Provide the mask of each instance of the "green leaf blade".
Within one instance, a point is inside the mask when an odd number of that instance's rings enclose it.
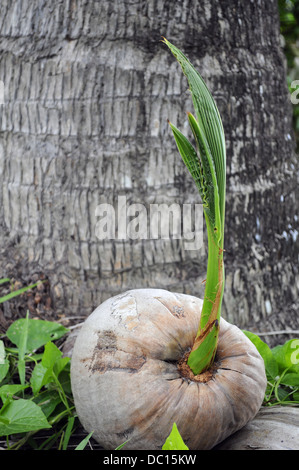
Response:
[[[53,342],[50,341],[45,345],[44,352],[41,363],[47,369],[53,369],[54,366],[57,360],[61,358],[62,354],[62,353]]]
[[[171,123],[170,125],[180,154],[196,185],[200,193],[204,206],[207,207],[208,203],[207,203],[204,185],[205,184],[201,164],[195,149],[185,136]]]
[[[60,338],[69,331],[69,330],[64,327],[58,323],[44,320],[34,319],[29,319],[28,324],[26,353],[31,352],[38,349],[43,346],[49,341],[54,341]],[[22,344],[26,319],[18,319],[12,324],[11,324],[6,333],[11,342],[15,344],[20,348]]]
[[[38,393],[36,397],[35,396],[33,400],[37,405],[41,406],[40,407],[47,419],[50,419],[51,416],[56,407],[61,404],[61,398],[56,390],[45,390],[45,391]]]
[[[93,431],[87,435],[76,447],[75,450],[84,450],[84,449],[88,443],[91,437],[92,437]]]
[[[41,429],[52,428],[39,406],[29,400],[19,399],[11,402],[0,410],[0,435],[5,436],[13,434],[29,432],[30,431],[36,431]]]
[[[62,449],[67,451],[67,447],[73,430],[75,419],[75,417],[74,416],[70,416],[68,419],[68,421],[66,429],[64,436]]]
[[[264,342],[263,342],[259,336],[247,330],[243,330],[243,332],[251,341],[255,346],[258,351],[264,360],[266,372],[269,378],[274,379],[278,376],[279,373],[278,364],[274,356],[272,351],[268,345]]]
[[[182,52],[172,44],[168,40],[164,38],[163,42],[167,45],[179,63],[187,79],[192,96],[193,103],[195,110],[197,119],[204,132],[212,154],[215,166],[220,200],[220,208],[222,225],[224,224],[226,179],[226,149],[224,131],[221,118],[215,102],[206,84],[201,76]]]
[[[281,380],[281,383],[288,386],[295,387],[299,387],[299,374],[293,373],[286,373]]]
[[[217,177],[214,163],[210,149],[204,133],[199,124],[191,113],[188,113],[188,121],[196,141],[199,151],[203,169],[204,177],[206,183],[209,212],[208,215],[210,223],[213,227],[213,233],[216,237],[218,245],[221,238],[223,238],[224,234],[222,230],[221,223],[220,204]]]
[[[5,347],[3,342],[4,341],[0,340],[0,383],[6,376],[9,370],[10,364],[9,365],[9,361],[6,357]]]
[[[19,392],[28,388],[28,385],[16,384],[7,384],[0,387],[0,397],[3,403],[3,405],[6,401],[7,400],[11,400],[13,395],[17,395]]]
[[[42,281],[38,281],[38,282],[28,286],[22,288],[15,291],[13,291],[8,294],[4,296],[0,297],[0,303],[2,303],[15,297],[20,295],[37,286]],[[5,279],[1,281],[9,281],[9,279]]]
[[[185,444],[178,430],[176,423],[173,423],[173,426],[170,434],[167,438],[163,446],[162,445],[162,450],[189,450],[188,448]]]
[[[23,328],[20,335],[20,339],[18,347],[18,368],[20,380],[21,384],[24,385],[25,383],[25,356],[27,349],[28,332],[29,322],[29,314],[27,311],[26,317],[24,320]]]
[[[36,396],[44,384],[45,380],[45,377],[48,370],[41,362],[40,362],[35,365],[35,366],[32,372],[30,383],[34,396]]]

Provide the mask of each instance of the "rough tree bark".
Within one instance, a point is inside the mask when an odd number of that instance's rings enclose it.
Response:
[[[65,0],[2,0],[0,8],[0,78],[5,84],[5,102],[0,107],[0,155],[1,181],[0,204],[1,244],[0,273],[22,279],[29,273],[43,273],[49,280],[56,314],[87,316],[102,300],[129,288],[156,287],[202,296],[207,258],[207,244],[195,251],[184,250],[180,240],[98,240],[95,234],[96,221],[95,207],[103,201],[116,206],[118,195],[126,195],[128,203],[199,203],[199,196],[179,156],[167,122],[168,118],[187,133],[185,110],[193,111],[186,81],[173,57],[159,41],[162,35],[182,49],[202,74],[216,99],[224,124],[227,142],[227,205],[225,247],[226,284],[222,316],[242,327],[268,330],[296,327],[298,307],[298,219],[296,191],[298,168],[292,135],[291,104],[286,86],[284,62],[280,46],[279,21],[276,1],[206,0],[163,1],[159,0]]]

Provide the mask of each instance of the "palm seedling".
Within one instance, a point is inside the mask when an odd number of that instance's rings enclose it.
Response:
[[[224,287],[224,276],[223,253],[225,209],[226,171],[226,155],[224,131],[219,112],[212,96],[201,76],[181,51],[164,38],[164,42],[175,56],[188,80],[194,106],[196,118],[188,112],[188,119],[196,145],[196,149],[189,141],[174,125],[170,123],[179,152],[199,191],[203,205],[208,237],[208,261],[204,300],[199,327],[193,347],[188,359],[188,364],[195,375],[200,373],[209,368],[214,359],[216,352]]]

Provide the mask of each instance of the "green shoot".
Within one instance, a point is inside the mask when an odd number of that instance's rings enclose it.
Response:
[[[169,451],[176,450],[189,450],[188,448],[185,444],[181,436],[177,427],[176,423],[173,423],[172,429],[170,434],[167,438],[163,446],[162,445],[162,450],[171,450]]]
[[[38,282],[14,291],[14,290],[9,293],[9,294],[0,297],[0,303],[2,303],[11,299],[22,294],[27,291],[39,285],[41,283],[46,281],[38,281]],[[0,285],[11,281],[10,280],[9,278],[2,278],[4,279],[0,279]]]
[[[84,450],[88,443],[89,443],[91,436],[92,438],[93,431],[87,435],[76,447],[75,450]]]
[[[195,376],[209,368],[213,362],[217,348],[222,301],[224,288],[224,276],[223,253],[225,210],[226,173],[226,155],[224,131],[218,109],[212,96],[201,76],[181,51],[163,37],[163,42],[167,45],[179,63],[188,81],[191,93],[196,117],[188,112],[188,119],[195,141],[196,149],[174,125],[170,124],[179,152],[197,187],[202,200],[207,228],[208,240],[208,261],[204,300],[200,323],[192,350],[188,359],[188,364]]]

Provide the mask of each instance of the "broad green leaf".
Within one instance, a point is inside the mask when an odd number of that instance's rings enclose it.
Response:
[[[255,346],[258,351],[264,360],[266,373],[271,379],[275,379],[279,373],[278,365],[272,351],[266,343],[262,341],[259,336],[251,332],[243,330],[244,334],[248,337]]]
[[[6,376],[9,370],[9,362],[6,358],[5,361],[3,364],[0,364],[0,383]]]
[[[5,348],[4,344],[2,340],[0,340],[0,383],[6,376],[10,365],[8,360],[6,357]]]
[[[280,384],[281,383],[285,385],[297,387],[299,387],[299,373],[286,373],[281,380]]]
[[[275,393],[275,395],[278,401],[281,402],[284,400],[289,400],[289,393],[286,389],[282,387],[278,387],[278,388]],[[280,403],[278,404],[283,404],[281,403]]]
[[[59,375],[65,368],[70,361],[70,358],[66,357],[62,357],[62,353],[53,342],[48,342],[45,346],[43,355],[40,362],[36,364],[33,370],[30,383],[35,396],[39,392],[42,387],[53,380],[53,372],[57,378]]]
[[[68,362],[64,367],[64,368],[59,374],[59,381],[60,385],[66,394],[71,394],[72,392],[70,378],[70,361],[68,361]]]
[[[0,410],[0,436],[5,436],[18,433],[22,433],[32,431],[36,431],[42,429],[50,428],[51,426],[48,422],[44,414],[38,405],[29,400],[19,399],[11,402]]]
[[[39,405],[43,412],[46,417],[49,418],[52,414],[56,407],[60,404],[61,404],[61,398],[58,393],[57,390],[46,390],[39,393],[38,394],[33,400],[37,405]]]
[[[3,278],[1,279],[0,280],[0,285],[7,282],[10,282],[10,279],[8,278]]]
[[[162,445],[162,450],[189,450],[187,446],[185,444],[178,430],[176,423],[174,423],[170,434],[167,438],[163,446]]]
[[[35,365],[31,375],[30,383],[34,396],[36,396],[44,384],[44,379],[48,369],[40,362]]]
[[[62,354],[62,352],[58,349],[56,345],[50,341],[45,345],[44,352],[41,362],[44,367],[48,369],[53,368],[57,360],[61,358]]]
[[[50,381],[53,373],[53,369],[57,362],[57,367],[55,373],[57,377],[60,372],[68,362],[70,358],[61,358],[62,352],[58,349],[56,345],[50,341],[45,345],[44,352],[42,357],[41,362],[37,363],[33,370],[31,377],[31,385],[34,395],[38,393],[40,389]]]
[[[62,357],[58,359],[57,359],[54,365],[53,369],[56,376],[58,377],[61,372],[65,369],[66,365],[70,362],[70,358],[68,357]]]
[[[55,322],[48,321],[36,319],[28,319],[28,327],[27,344],[26,353],[31,352],[43,346],[50,341],[54,341],[58,339],[68,332],[69,330],[59,324]],[[18,319],[9,327],[6,333],[11,342],[15,344],[19,347],[22,343],[23,339],[23,331],[25,327],[26,323],[26,319]]]
[[[0,397],[3,403],[5,403],[6,400],[11,398],[13,395],[17,395],[19,392],[28,388],[28,385],[16,384],[7,384],[0,387]]]

